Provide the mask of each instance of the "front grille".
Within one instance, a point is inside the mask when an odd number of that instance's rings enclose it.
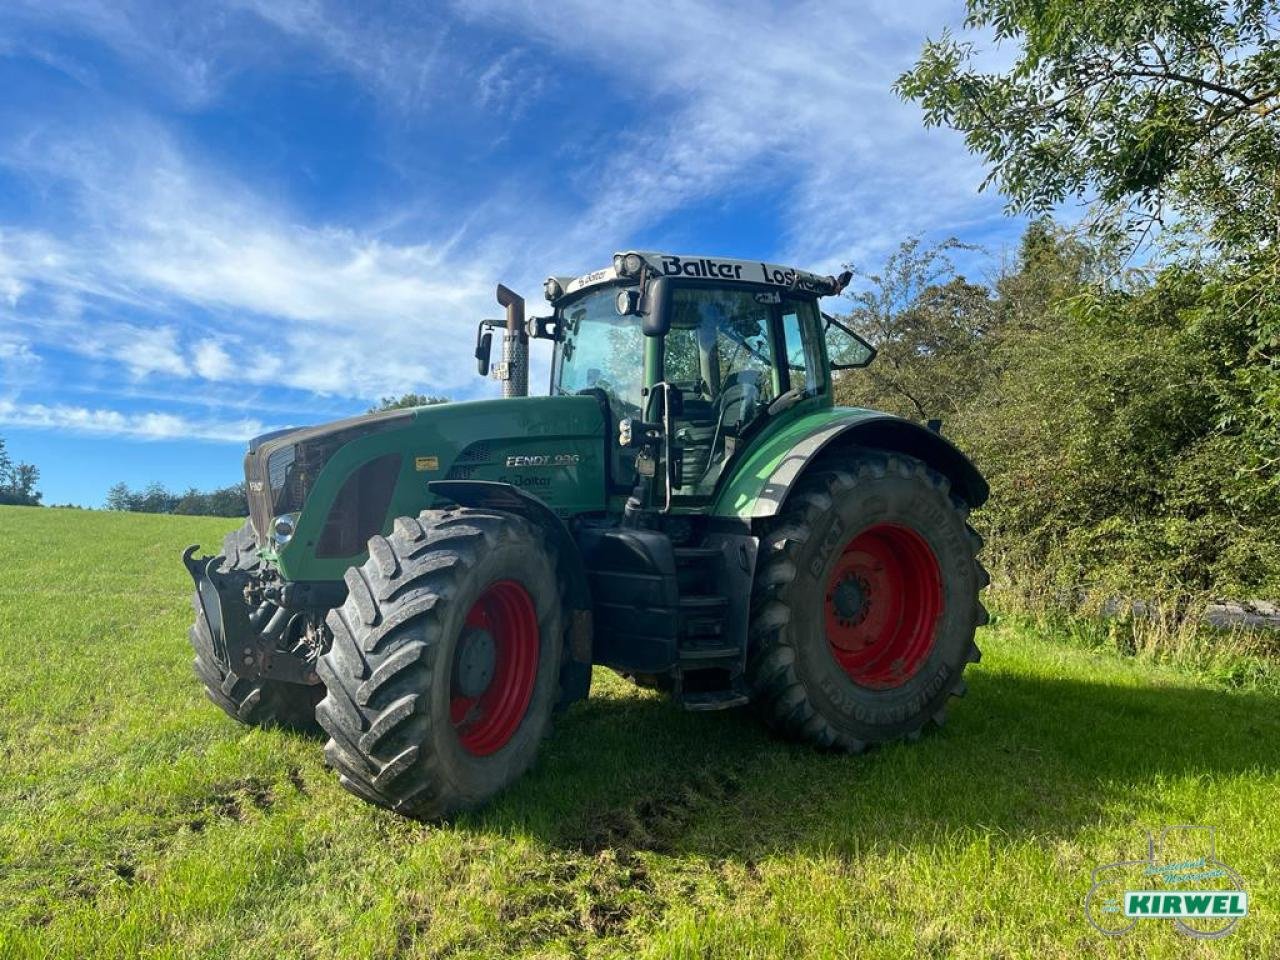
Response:
[[[296,447],[289,446],[277,450],[271,455],[268,461],[267,473],[272,491],[278,493],[284,485],[289,467],[294,463]]]
[[[411,411],[392,414],[377,414],[354,418],[331,425],[268,435],[252,443],[245,459],[245,469],[251,518],[260,546],[270,545],[272,520],[279,515],[302,511],[307,497],[317,478],[333,455],[348,443],[371,434],[403,426],[413,418]],[[363,516],[336,541],[332,535],[327,542],[331,549],[344,549],[353,530],[362,531],[367,525]],[[355,554],[365,549],[362,542]]]

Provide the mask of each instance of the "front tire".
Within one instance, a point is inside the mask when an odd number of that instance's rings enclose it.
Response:
[[[928,723],[943,724],[948,699],[965,692],[964,668],[981,658],[973,634],[988,618],[977,594],[990,580],[976,557],[982,539],[966,524],[967,505],[951,496],[947,479],[920,461],[898,453],[867,451],[806,476],[763,541],[754,590],[748,678],[756,704],[771,727],[793,738],[859,753],[869,743],[917,737]]]
[[[328,693],[316,713],[329,738],[324,754],[347,790],[370,802],[414,818],[433,819],[481,805],[521,775],[533,762],[556,700],[565,626],[554,556],[536,526],[519,517],[497,511],[464,510],[425,511],[417,518],[398,518],[390,536],[371,538],[367,562],[347,571],[348,600],[327,618],[334,640],[318,667]]]

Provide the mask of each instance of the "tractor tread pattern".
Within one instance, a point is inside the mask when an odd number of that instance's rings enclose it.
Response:
[[[894,475],[922,480],[950,497],[953,506],[966,518],[969,506],[950,492],[949,480],[917,459],[902,454],[867,450],[836,464],[807,473],[779,516],[762,538],[753,594],[748,674],[754,704],[770,727],[787,737],[853,753],[861,753],[871,744],[849,736],[831,725],[816,708],[795,668],[796,653],[783,627],[792,619],[784,591],[797,577],[799,548],[810,539],[814,523],[839,498],[861,483]],[[991,580],[977,557],[983,539],[966,523],[979,587],[985,587]],[[903,734],[902,739],[916,741],[930,721],[941,728],[946,722],[945,706],[929,716],[921,716],[920,726]],[[989,616],[980,602],[975,602],[974,627],[986,624]],[[958,676],[950,695],[963,697],[966,687]],[[975,643],[971,644],[967,662],[977,662],[982,657]]]
[[[534,524],[514,515],[486,510],[424,510],[417,518],[397,518],[389,535],[371,538],[368,561],[346,573],[350,590],[346,603],[330,612],[327,622],[335,640],[318,667],[328,693],[317,708],[317,719],[329,738],[324,755],[346,789],[364,800],[412,818],[436,820],[468,804],[442,777],[432,750],[430,702],[423,692],[431,689],[434,671],[450,667],[437,662],[445,621],[462,575],[487,551],[512,537],[542,545],[542,534]]]

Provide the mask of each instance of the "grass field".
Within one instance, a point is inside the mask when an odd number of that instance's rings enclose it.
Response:
[[[746,711],[692,716],[599,670],[593,699],[561,718],[534,771],[487,810],[442,827],[409,822],[362,804],[339,788],[315,738],[239,727],[206,701],[190,671],[188,579],[178,553],[190,541],[213,546],[232,521],[0,507],[0,957],[396,957],[616,956],[621,957],[1274,957],[1280,954],[1280,698],[1065,645],[1001,624],[979,633],[985,653],[947,726],[918,742],[853,757],[824,755],[769,738]],[[1084,922],[1080,906],[1094,866],[1144,852],[1143,829],[1186,823],[1217,826],[1219,857],[1245,877],[1252,914],[1223,942],[1196,942],[1153,920],[1113,942]]]

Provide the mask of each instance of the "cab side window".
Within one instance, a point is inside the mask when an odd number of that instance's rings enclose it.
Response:
[[[785,357],[789,375],[790,388],[810,392],[817,392],[822,386],[820,372],[822,368],[817,346],[818,330],[818,314],[816,304],[811,301],[798,301],[784,299],[781,307]]]
[[[718,400],[725,391],[736,384],[751,383],[765,397],[775,396],[778,384],[773,362],[771,306],[760,302],[748,291],[698,288],[685,288],[674,291],[672,335],[668,340],[675,349],[668,352],[667,375],[676,382],[692,375],[693,392],[712,403]]]

